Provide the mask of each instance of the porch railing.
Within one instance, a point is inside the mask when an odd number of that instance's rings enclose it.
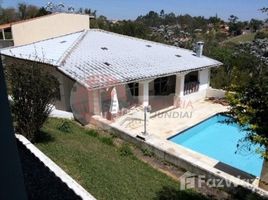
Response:
[[[198,92],[199,88],[199,82],[197,81],[193,82],[189,82],[185,83],[184,88],[184,95],[186,95],[196,92]]]

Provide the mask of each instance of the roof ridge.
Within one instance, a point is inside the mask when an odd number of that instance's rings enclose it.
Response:
[[[117,36],[128,38],[133,40],[137,40],[145,42],[149,42],[157,45],[170,47],[173,48],[179,49],[187,51],[193,52],[192,50],[184,48],[179,47],[172,45],[167,44],[159,42],[157,42],[145,39],[135,37],[121,34],[105,30],[101,29],[97,29],[98,28],[94,29],[90,29],[89,31],[96,31],[103,32],[108,34],[119,35]]]
[[[193,53],[194,53],[194,51],[189,49],[179,47],[172,45],[167,44],[144,39],[131,36],[121,34],[105,30],[96,28],[94,29],[89,29],[89,31],[94,31],[98,32],[97,31],[109,34],[116,35],[122,37],[129,38],[129,39],[141,41],[145,42],[149,42],[153,44],[167,47],[172,48],[178,49],[186,51]],[[216,60],[211,58],[204,55],[202,57],[208,58],[211,60],[217,61]],[[220,61],[219,63],[221,63]]]
[[[57,63],[58,66],[61,66],[65,62],[67,58],[70,54],[78,45],[83,39],[85,36],[87,32],[87,30],[84,30],[81,34],[67,49],[58,60]]]

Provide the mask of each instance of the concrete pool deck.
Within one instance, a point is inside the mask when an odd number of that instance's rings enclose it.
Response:
[[[159,111],[155,113],[152,113],[153,117],[152,116],[148,122],[147,129],[148,133],[156,136],[162,139],[166,139],[204,120],[218,113],[225,112],[229,109],[227,107],[220,104],[213,103],[209,101],[200,101],[195,103],[187,102],[179,108],[171,109],[167,111]],[[121,127],[125,129],[134,134],[139,134],[143,131],[144,127],[143,118],[143,111],[140,111],[140,116],[131,114],[132,115],[126,115],[119,118],[112,124],[115,126]]]
[[[186,170],[199,175],[204,175],[208,178],[218,178],[229,181],[235,185],[239,185],[250,190],[257,192],[262,195],[268,197],[268,191],[262,189],[258,187],[259,183],[259,179],[257,178],[249,182],[246,178],[238,177],[235,174],[227,173],[233,170],[222,170],[216,167],[221,163],[219,161],[172,142],[167,139],[186,129],[218,113],[224,112],[228,110],[228,107],[208,101],[201,101],[192,104],[194,105],[171,109],[150,118],[148,128],[148,135],[144,136],[142,133],[144,124],[143,121],[143,111],[138,109],[133,112],[119,118],[112,122],[105,119],[99,116],[94,116],[93,118],[97,126],[110,130],[120,137],[141,147],[149,149],[158,157]],[[137,135],[144,137],[145,141],[138,139]]]

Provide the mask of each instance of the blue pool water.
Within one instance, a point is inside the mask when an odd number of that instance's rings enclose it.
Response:
[[[251,145],[251,151],[249,151],[244,148],[238,148],[237,150],[237,145],[240,139],[241,139],[245,136],[245,132],[244,132],[239,129],[239,125],[235,124],[227,124],[222,122],[228,118],[228,116],[222,115],[216,115],[189,129],[169,139],[169,140],[200,153],[208,156],[236,168],[246,172],[253,175],[260,177],[262,166],[263,160],[254,150],[259,146],[255,145]]]

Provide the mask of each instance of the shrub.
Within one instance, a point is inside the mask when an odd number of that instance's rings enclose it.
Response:
[[[41,134],[39,130],[47,119],[52,109],[52,106],[49,106],[55,101],[59,94],[59,83],[57,79],[47,71],[45,70],[43,65],[33,62],[11,59],[5,58],[5,63],[6,65],[5,72],[8,83],[9,88],[9,92],[12,96],[13,101],[11,109],[15,123],[15,128],[16,132],[22,134],[32,142],[36,142],[40,134]]]
[[[255,35],[255,39],[263,39],[268,38],[268,33],[266,32],[261,31],[259,32]]]
[[[62,132],[67,133],[71,132],[71,126],[69,121],[67,120],[62,120],[58,126],[58,130],[60,130]]]
[[[144,156],[146,156],[150,157],[154,156],[154,153],[150,150],[146,148],[147,149],[142,149],[142,152]]]
[[[87,131],[86,134],[92,137],[98,137],[98,132],[95,130],[91,129]]]
[[[133,153],[129,145],[125,144],[123,144],[120,148],[120,155],[123,156],[129,156],[133,155]]]
[[[101,136],[100,141],[105,144],[110,145],[112,146],[113,144],[113,139],[110,137],[102,137]]]

